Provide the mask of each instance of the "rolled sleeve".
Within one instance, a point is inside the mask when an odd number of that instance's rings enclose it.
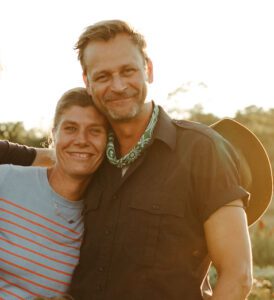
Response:
[[[208,139],[207,141],[204,139],[198,149],[203,149],[196,156],[193,169],[194,187],[196,206],[200,220],[204,223],[209,217],[209,216],[221,207],[230,202],[238,199],[242,199],[245,206],[248,206],[249,193],[240,185],[239,162],[237,154],[231,144],[230,144],[218,134],[214,134],[212,139]]]

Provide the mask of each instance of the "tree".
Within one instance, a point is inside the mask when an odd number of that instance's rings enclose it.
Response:
[[[10,122],[6,123],[0,123],[0,139],[12,141],[11,142],[37,147],[44,147],[47,141],[47,133],[40,129],[31,129],[27,131],[24,126],[22,122]]]
[[[189,117],[187,118],[190,120],[202,123],[208,125],[210,125],[218,121],[219,119],[218,117],[211,113],[204,113],[202,105],[196,104],[192,109],[188,110]]]

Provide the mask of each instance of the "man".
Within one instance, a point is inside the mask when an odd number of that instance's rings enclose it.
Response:
[[[211,299],[245,299],[249,292],[252,282],[251,249],[244,206],[249,195],[240,185],[238,160],[230,144],[211,128],[185,121],[173,122],[160,107],[146,99],[148,84],[153,81],[153,65],[145,51],[146,44],[143,37],[123,21],[111,20],[101,22],[88,27],[79,40],[76,47],[79,51],[79,57],[83,70],[83,78],[88,91],[93,98],[95,104],[107,117],[114,131],[109,136],[107,151],[107,158],[94,177],[86,197],[86,203],[84,212],[85,236],[81,249],[80,262],[74,274],[71,286],[71,295],[76,299],[117,299],[121,300],[174,299],[196,300],[209,295],[207,273],[211,259],[218,272],[218,280]],[[40,160],[43,156],[39,151],[36,160]]]
[[[144,38],[123,21],[110,20],[97,23],[87,28],[80,38],[76,46],[83,71],[83,78],[87,89],[99,110],[107,116],[113,130],[109,137],[106,160],[91,185],[86,199],[85,218],[85,238],[81,249],[80,262],[75,272],[71,287],[71,294],[77,299],[150,299],[202,299],[201,285],[207,286],[206,276],[211,259],[218,272],[218,279],[212,299],[245,299],[250,290],[252,282],[251,250],[244,204],[249,195],[239,184],[239,178],[236,156],[230,145],[210,128],[188,122],[177,124],[171,120],[161,108],[146,99],[148,84],[153,82],[153,65],[145,51],[146,44]]]

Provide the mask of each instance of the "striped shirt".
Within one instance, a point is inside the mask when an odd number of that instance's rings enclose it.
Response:
[[[70,201],[63,198],[54,192],[48,182],[46,168],[36,167],[24,167],[8,165],[0,165],[0,299],[10,300],[21,299],[32,299],[36,296],[43,296],[50,297],[63,294],[67,290],[70,283],[72,273],[78,261],[80,244],[83,232],[83,224],[81,214],[84,201]]]

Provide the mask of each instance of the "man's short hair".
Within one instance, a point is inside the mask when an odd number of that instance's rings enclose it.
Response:
[[[75,45],[74,49],[78,51],[78,58],[80,61],[82,68],[84,74],[86,74],[87,68],[85,61],[84,53],[86,48],[89,43],[96,41],[108,41],[113,38],[114,38],[119,34],[126,34],[130,37],[132,41],[138,48],[140,52],[144,59],[144,62],[147,62],[148,58],[145,50],[146,48],[146,42],[143,36],[138,32],[130,25],[126,22],[121,20],[104,20],[87,27],[84,31],[79,38],[77,43]]]

